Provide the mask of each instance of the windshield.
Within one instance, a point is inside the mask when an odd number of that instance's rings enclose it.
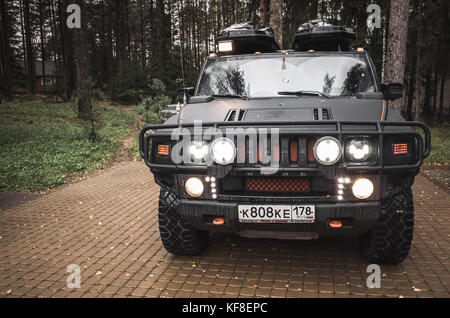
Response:
[[[271,55],[266,57],[261,56],[257,58],[246,56],[221,58],[208,60],[203,72],[199,83],[197,95],[239,95],[249,97],[267,97],[280,96],[279,92],[315,91],[331,96],[352,96],[359,92],[376,92],[375,84],[365,58],[359,55],[347,55],[327,56],[323,55],[299,56],[291,55],[275,57]]]

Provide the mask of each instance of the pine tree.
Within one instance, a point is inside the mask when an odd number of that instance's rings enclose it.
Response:
[[[408,21],[409,0],[391,0],[389,27],[388,42],[386,56],[386,65],[384,75],[384,82],[397,82],[404,83],[406,45]],[[400,112],[402,111],[402,99],[391,102],[389,105],[394,109]]]

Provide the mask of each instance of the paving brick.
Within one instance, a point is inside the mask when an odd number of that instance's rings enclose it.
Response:
[[[408,258],[401,265],[381,265],[382,274],[381,289],[366,288],[367,261],[358,253],[357,238],[327,237],[312,241],[293,241],[245,239],[233,234],[213,233],[210,247],[200,257],[177,257],[165,251],[159,238],[157,218],[158,187],[143,162],[123,162],[97,174],[49,192],[41,197],[2,212],[0,222],[0,297],[392,297],[449,297],[450,268],[448,230],[450,211],[450,192],[432,183],[422,175],[418,175],[413,189],[415,204],[415,226],[414,241]],[[67,268],[71,264],[78,264],[81,270],[81,288],[74,290],[66,288]]]

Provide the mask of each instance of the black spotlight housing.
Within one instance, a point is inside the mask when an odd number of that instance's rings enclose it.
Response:
[[[297,51],[307,51],[311,50],[318,51],[349,51],[351,42],[356,38],[355,34],[351,28],[340,26],[329,20],[312,20],[301,25],[296,32],[293,45],[293,49]]]
[[[216,40],[219,49],[218,51],[220,55],[252,54],[256,52],[264,53],[271,52],[275,52],[280,49],[280,48],[275,38],[273,30],[270,27],[262,25],[253,25],[247,22],[246,23],[234,24],[221,31]]]

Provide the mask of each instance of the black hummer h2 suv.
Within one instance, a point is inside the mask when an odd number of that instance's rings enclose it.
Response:
[[[210,55],[205,62],[196,87],[180,89],[179,104],[174,106],[173,115],[164,124],[144,126],[139,137],[141,154],[161,188],[159,202],[159,230],[164,247],[173,254],[196,255],[206,248],[210,231],[228,231],[255,238],[308,239],[336,235],[358,235],[361,251],[368,260],[379,263],[398,263],[407,257],[413,237],[413,200],[411,187],[423,161],[430,151],[430,133],[427,126],[419,122],[406,121],[399,113],[387,107],[389,102],[402,96],[402,84],[380,83],[371,59],[363,49],[349,48],[354,35],[353,30],[324,21],[312,21],[301,26],[297,32],[292,50],[280,50],[270,28],[254,27],[247,24],[236,25],[224,30],[218,40],[218,53]]]

